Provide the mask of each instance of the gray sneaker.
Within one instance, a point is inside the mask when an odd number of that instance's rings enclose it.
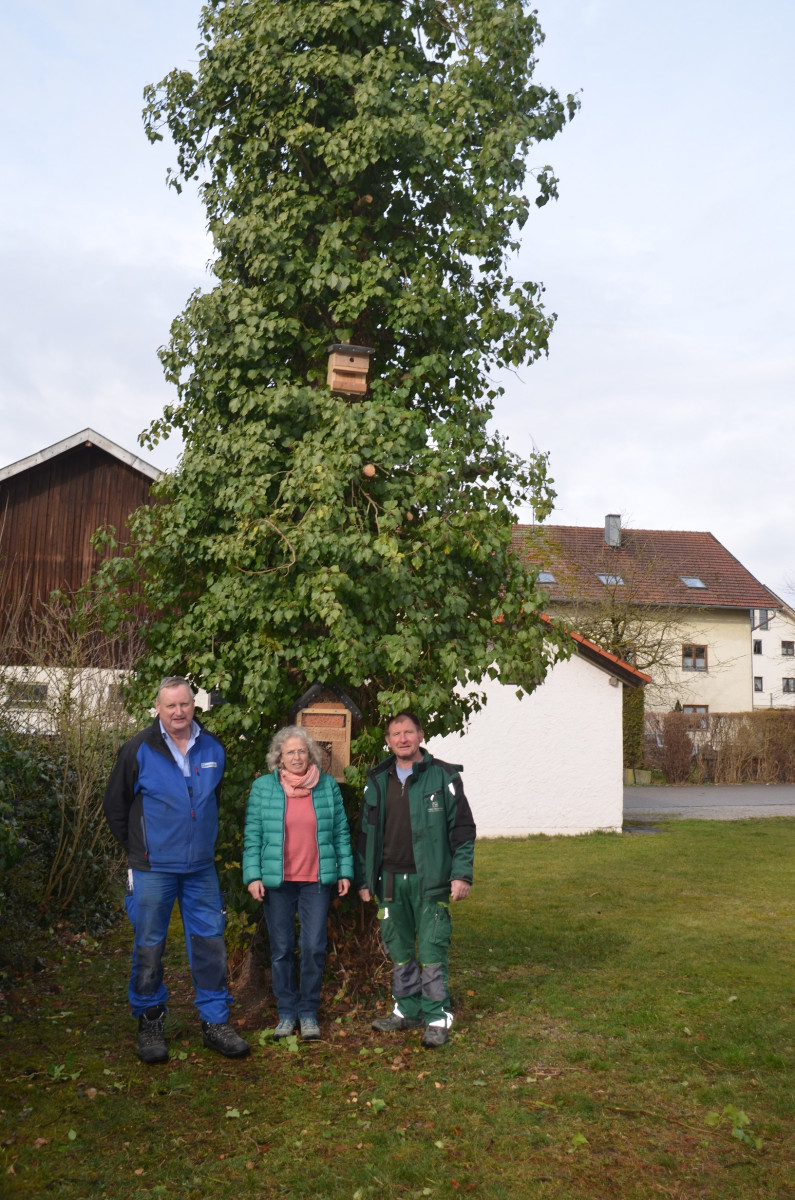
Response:
[[[291,1036],[295,1033],[296,1026],[296,1022],[295,1018],[281,1018],[273,1032],[274,1039],[279,1039]]]
[[[160,1005],[149,1009],[143,1014],[139,1016],[137,1042],[137,1052],[139,1057],[144,1063],[153,1064],[168,1061],[168,1052],[165,1034],[165,1008]]]
[[[375,1031],[383,1033],[402,1031],[412,1029],[419,1029],[424,1025],[424,1021],[419,1018],[406,1018],[394,1013],[387,1017],[377,1019],[372,1022],[371,1027]]]
[[[203,1042],[206,1047],[213,1049],[227,1057],[234,1058],[242,1057],[249,1053],[250,1045],[227,1023],[214,1023],[202,1021]]]
[[[300,1027],[301,1037],[305,1040],[315,1040],[320,1039],[321,1035],[319,1024],[314,1017],[300,1018]]]

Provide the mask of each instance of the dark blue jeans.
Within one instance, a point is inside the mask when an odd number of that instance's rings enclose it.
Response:
[[[284,882],[279,888],[266,888],[264,910],[270,941],[273,989],[280,1019],[317,1018],[327,946],[327,919],[331,888],[314,882]],[[300,986],[297,978],[295,914],[300,921]]]

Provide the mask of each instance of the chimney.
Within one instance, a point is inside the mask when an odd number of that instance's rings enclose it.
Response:
[[[605,541],[607,545],[613,548],[619,548],[621,544],[621,518],[620,514],[608,514],[605,518]]]

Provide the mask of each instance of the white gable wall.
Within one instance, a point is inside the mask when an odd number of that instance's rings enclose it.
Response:
[[[575,834],[600,831],[621,832],[623,809],[622,687],[611,685],[612,676],[575,654],[570,660],[556,665],[536,692],[518,701],[514,686],[486,681],[487,706],[472,717],[465,733],[429,739],[428,747],[435,756],[464,766],[463,781],[480,837]]]

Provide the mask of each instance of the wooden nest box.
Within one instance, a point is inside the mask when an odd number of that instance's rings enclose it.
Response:
[[[354,723],[362,720],[362,714],[352,700],[336,685],[324,685],[316,683],[297,701],[290,714],[290,718],[294,724],[305,729],[320,747],[324,757],[323,770],[334,777],[339,782],[344,782],[346,767],[350,765],[351,732]]]
[[[371,362],[374,351],[366,347],[350,344],[332,344],[328,350],[328,360],[327,383],[331,390],[353,395],[365,395],[368,391],[370,379]]]

